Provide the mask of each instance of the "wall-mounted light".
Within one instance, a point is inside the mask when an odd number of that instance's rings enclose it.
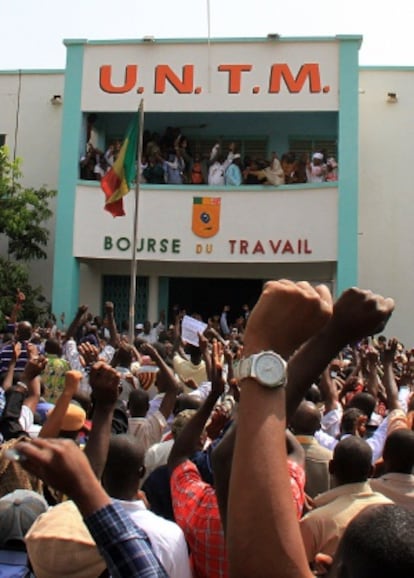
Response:
[[[50,100],[50,101],[52,105],[61,105],[63,104],[63,100],[61,95],[59,94],[54,94]]]
[[[396,103],[398,100],[397,93],[393,92],[388,92],[386,102],[391,103]]]

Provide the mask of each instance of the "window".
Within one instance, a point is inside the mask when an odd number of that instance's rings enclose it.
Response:
[[[247,156],[252,158],[263,159],[267,159],[267,138],[259,138],[248,138],[244,139],[236,138],[226,138],[219,141],[222,146],[223,151],[227,153],[230,142],[235,142],[237,145],[237,150],[240,154],[242,159]],[[218,141],[218,139],[192,138],[191,143],[192,154],[198,153],[202,156],[209,156],[213,147]]]
[[[325,152],[326,158],[333,157],[337,160],[337,143],[336,139],[323,137],[324,138],[312,137],[307,137],[299,138],[295,137],[290,139],[289,140],[289,151],[294,152],[297,158],[304,154],[310,155],[315,152]]]

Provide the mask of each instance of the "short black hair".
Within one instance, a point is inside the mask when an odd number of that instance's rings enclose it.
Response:
[[[111,435],[108,454],[103,476],[103,483],[106,490],[111,497],[118,499],[130,500],[135,496],[140,484],[140,481],[144,472],[144,466],[145,448],[138,438],[127,434]]]
[[[406,429],[400,429],[391,433],[386,440],[383,452],[383,456],[387,471],[391,472],[411,474],[414,464],[414,431]]]
[[[337,480],[341,484],[358,483],[366,481],[370,475],[372,468],[372,449],[363,439],[356,436],[349,436],[340,441],[335,447],[333,455],[332,466],[332,472]]]
[[[131,417],[145,417],[146,414],[149,408],[149,397],[148,393],[144,390],[140,389],[134,389],[129,395],[128,403],[128,407]]]
[[[59,341],[51,338],[46,340],[44,348],[45,352],[51,354],[58,355],[56,356],[61,357],[63,352],[62,351],[62,347]]]
[[[368,507],[358,514],[349,524],[341,540],[334,563],[337,567],[337,578],[389,578],[393,576],[400,578],[412,578],[414,574],[414,512],[394,504],[383,504]]]
[[[347,405],[348,408],[358,408],[370,419],[371,415],[375,408],[376,404],[376,399],[370,394],[365,392],[361,392],[354,395],[350,401]]]
[[[314,403],[307,401],[302,401],[290,421],[290,425],[296,435],[314,435],[315,432],[321,428],[321,414],[317,407]]]
[[[340,426],[341,430],[341,434],[353,434],[356,427],[357,421],[365,415],[359,408],[352,408],[345,409],[342,417]]]

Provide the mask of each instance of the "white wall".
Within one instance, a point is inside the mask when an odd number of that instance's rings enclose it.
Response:
[[[138,222],[138,255],[139,260],[178,261],[244,263],[304,262],[337,261],[337,190],[335,186],[325,186],[320,188],[305,188],[285,187],[280,189],[269,187],[262,190],[251,190],[247,187],[225,189],[187,188],[159,189],[152,187],[142,188],[139,197]],[[92,259],[130,260],[134,209],[134,195],[132,191],[124,199],[126,216],[115,219],[103,209],[104,195],[99,187],[79,185],[76,191],[76,199],[73,254],[79,258]],[[208,205],[194,204],[194,199],[213,199],[221,204],[216,206],[218,217],[208,221],[208,226],[217,221],[217,228],[209,232],[198,226],[201,220],[194,217],[194,208],[204,207],[203,212],[214,214]],[[148,239],[154,240],[155,246],[148,248]],[[207,251],[206,246],[210,246],[211,252]],[[90,224],[93,215],[93,228]]]
[[[23,72],[19,77],[19,73],[0,73],[0,134],[6,134],[6,143],[13,158],[14,151],[22,160],[23,186],[37,188],[44,186],[50,189],[57,189],[60,157],[61,123],[62,106],[53,106],[49,100],[58,93],[63,96],[64,72],[49,73],[37,72],[29,73]],[[55,224],[53,217],[46,225],[50,231],[50,238],[47,250],[48,260],[35,261],[29,266],[31,281],[34,286],[42,286],[46,299],[51,300],[54,235]],[[4,255],[7,245],[4,240],[0,245],[0,253]],[[56,204],[55,199],[50,205],[54,213]]]
[[[397,335],[409,345],[414,344],[414,313],[413,304],[414,270],[413,262],[414,232],[412,221],[414,213],[412,167],[414,163],[414,117],[412,109],[412,96],[414,92],[414,69],[361,69],[359,83],[360,93],[360,190],[359,285],[396,299],[396,310],[386,330],[387,335]],[[63,94],[63,73],[45,74],[23,73],[21,79],[20,107],[16,153],[23,159],[23,185],[37,187],[44,184],[50,188],[57,188],[61,131],[61,107],[51,105],[50,98],[55,94]],[[14,149],[19,75],[14,73],[0,73],[0,134],[6,134],[6,142],[13,153]],[[48,251],[49,259],[44,262],[35,262],[31,268],[32,283],[42,285],[46,296],[50,297],[52,280],[54,223],[52,219],[48,224],[52,233]],[[81,290],[81,300],[97,310],[100,306],[100,288],[97,284],[106,266],[95,261],[92,270],[82,276],[86,283]],[[175,267],[164,264],[163,275],[180,274]],[[158,274],[156,264],[146,263],[145,274]],[[386,102],[388,92],[396,92],[398,100],[394,105]],[[267,274],[261,265],[255,264],[255,272],[264,278]],[[120,263],[119,274],[128,274],[127,262]],[[207,266],[206,273],[220,275],[220,266],[216,264],[214,274]],[[299,275],[304,278],[306,273],[298,263]],[[191,271],[181,268],[181,275],[192,275]],[[4,252],[4,244],[0,238],[0,253]],[[233,273],[243,275],[235,269]],[[294,272],[283,271],[283,275]],[[246,273],[246,263],[242,268]]]
[[[389,336],[395,335],[400,338],[409,346],[414,346],[414,261],[413,257],[414,243],[414,228],[413,224],[414,210],[413,179],[414,152],[413,148],[414,132],[413,98],[414,90],[414,69],[374,69],[364,70],[360,72],[359,86],[360,91],[360,188],[359,285],[395,299],[396,309],[388,325],[385,333]],[[388,92],[397,93],[398,102],[394,103],[386,102]]]

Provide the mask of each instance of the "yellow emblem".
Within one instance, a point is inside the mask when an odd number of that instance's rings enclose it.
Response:
[[[192,229],[193,233],[199,237],[206,238],[212,237],[218,233],[220,224],[220,216],[221,198],[203,197],[193,197]]]

